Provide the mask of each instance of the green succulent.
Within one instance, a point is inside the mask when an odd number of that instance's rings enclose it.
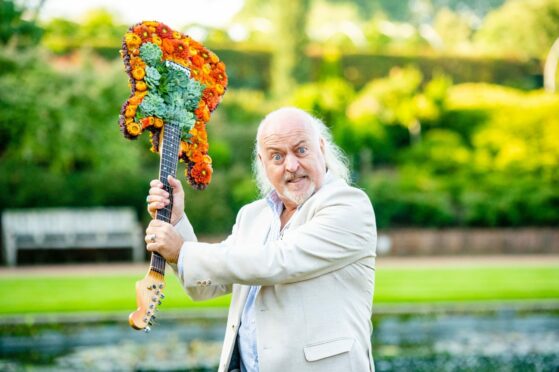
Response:
[[[162,52],[160,48],[156,45],[148,42],[143,44],[140,48],[140,56],[144,62],[150,66],[155,66],[161,62]]]

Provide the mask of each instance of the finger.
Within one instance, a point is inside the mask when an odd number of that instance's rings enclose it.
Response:
[[[163,184],[160,180],[156,179],[154,179],[150,181],[150,186],[152,187],[163,188]]]
[[[156,196],[169,197],[169,193],[163,189],[156,187],[151,187],[149,190],[148,194],[152,196]]]
[[[170,175],[168,177],[168,181],[171,187],[173,188],[174,192],[181,192],[183,191],[182,184],[180,181]]]
[[[147,200],[148,205],[150,205],[154,208],[158,208],[157,209],[161,208],[170,203],[170,199],[162,196],[152,195],[148,195]]]
[[[146,228],[146,232],[147,234],[149,229],[149,233],[157,233],[159,227],[161,227],[164,223],[165,222],[155,219],[154,219],[150,221],[150,222],[147,229]]]
[[[151,242],[146,245],[146,249],[151,252],[156,252],[158,247],[157,243],[151,243]]]

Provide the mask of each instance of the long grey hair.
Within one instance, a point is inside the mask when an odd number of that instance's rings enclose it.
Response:
[[[343,179],[349,184],[351,181],[349,166],[349,161],[341,149],[334,143],[330,130],[321,120],[298,108],[292,107],[284,107],[270,113],[262,120],[258,128],[257,135],[253,152],[253,170],[258,188],[262,197],[266,196],[272,189],[272,186],[267,177],[262,163],[259,158],[259,144],[258,140],[261,129],[268,119],[277,114],[282,112],[289,111],[298,113],[313,126],[324,142],[324,155],[327,170],[334,176]]]

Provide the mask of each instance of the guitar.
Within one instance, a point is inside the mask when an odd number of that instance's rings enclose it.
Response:
[[[165,287],[165,278],[164,280],[166,262],[164,258],[156,252],[152,252],[149,270],[144,278],[136,282],[136,296],[137,310],[129,315],[129,323],[132,328],[149,332],[153,323],[156,318],[155,314],[164,297],[163,291]],[[178,158],[181,136],[181,131],[178,124],[171,122],[167,122],[163,127],[161,136],[163,141],[160,144],[160,158],[159,179],[163,184],[165,190],[169,193],[170,203],[162,209],[157,210],[156,215],[156,219],[170,223],[173,203],[172,194],[172,189],[168,181],[168,175],[176,177]]]

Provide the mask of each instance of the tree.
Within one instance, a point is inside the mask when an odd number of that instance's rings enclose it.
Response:
[[[33,19],[30,21],[22,19],[26,9],[17,5],[16,5],[13,0],[0,0],[0,45],[5,45],[12,44],[21,47],[26,47],[36,45],[39,41],[42,35],[42,30]],[[43,2],[42,0],[37,8],[37,12]]]
[[[520,57],[527,57],[544,58],[559,34],[559,0],[508,0],[503,6],[489,13],[483,25],[475,37],[476,42],[484,50],[493,54],[509,55]]]
[[[275,0],[276,14],[274,19],[275,31],[273,56],[271,69],[272,77],[272,94],[276,97],[281,99],[287,97],[295,88],[298,81],[308,74],[307,59],[305,51],[305,47],[307,40],[305,29],[310,0]]]

